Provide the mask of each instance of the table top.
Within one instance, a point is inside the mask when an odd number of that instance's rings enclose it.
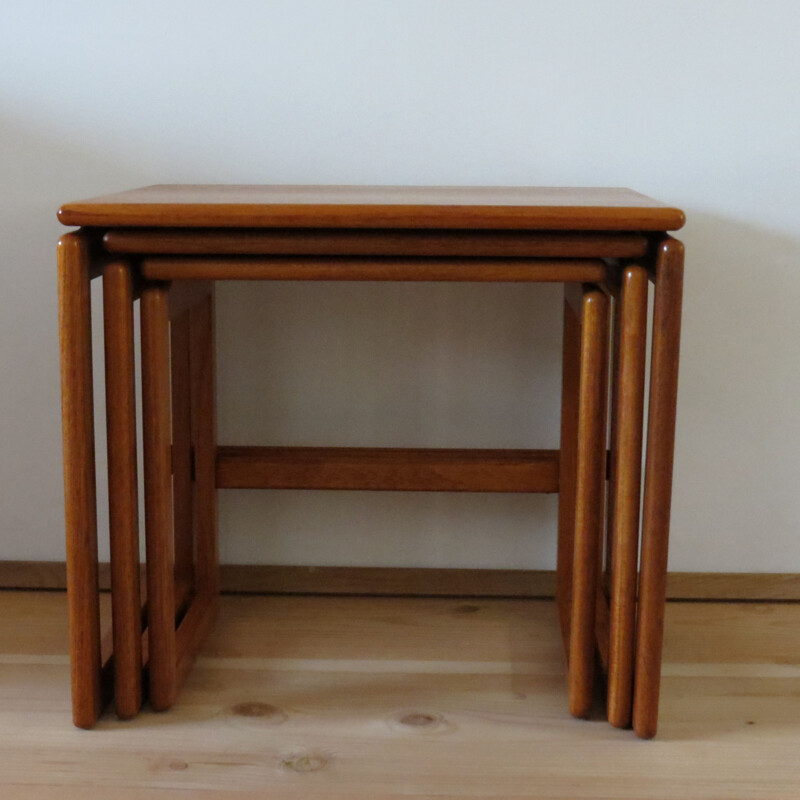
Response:
[[[90,227],[130,227],[319,228],[381,228],[612,231],[663,231],[680,229],[685,219],[682,211],[625,188],[511,187],[309,186],[203,185],[157,185],[65,204],[57,213],[62,224]]]

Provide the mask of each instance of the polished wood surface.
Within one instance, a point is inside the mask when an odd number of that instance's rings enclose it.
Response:
[[[528,260],[518,259],[431,259],[319,257],[252,257],[246,258],[224,257],[204,258],[182,257],[162,258],[143,259],[141,270],[146,279],[159,281],[182,280],[272,280],[427,281],[494,282],[603,282],[607,269],[605,263],[597,259]]]
[[[216,472],[217,458],[216,363],[215,326],[215,297],[213,284],[207,287],[205,295],[190,309],[191,330],[190,363],[192,438],[195,456],[194,493],[194,527],[196,558],[196,583],[198,592],[213,598],[219,593],[218,517]]]
[[[612,471],[609,487],[609,504],[613,511],[609,516],[608,538],[614,543],[611,549],[611,570],[607,710],[609,722],[616,727],[627,727],[631,724],[637,592],[639,528],[648,295],[648,276],[644,266],[630,265],[622,269],[620,294],[615,308],[616,362],[614,372],[613,404]]]
[[[663,231],[680,229],[684,222],[683,212],[628,189],[537,187],[429,187],[158,185],[66,204],[57,212],[64,225],[116,227],[290,227],[405,228],[620,231]]]
[[[599,573],[600,589],[597,596],[601,596],[607,601],[607,661],[605,665],[605,695],[607,714],[609,706],[608,695],[610,677],[609,668],[611,660],[611,599],[613,578],[615,507],[617,494],[619,449],[619,390],[620,381],[621,315],[622,285],[619,265],[618,269],[610,270],[612,278],[607,285],[608,292],[612,302],[610,356],[610,404],[608,410],[608,453],[604,527],[599,558]],[[631,649],[635,638],[635,632],[631,636]],[[647,286],[647,274],[645,270],[645,291]]]
[[[107,252],[153,255],[230,255],[237,256],[252,255],[458,257],[620,258],[645,256],[648,251],[648,238],[642,234],[621,233],[485,231],[367,230],[319,230],[309,229],[269,230],[145,229],[134,228],[107,231],[102,239]]]
[[[568,662],[569,658],[575,523],[575,503],[578,433],[578,410],[580,371],[581,322],[580,306],[576,314],[575,306],[576,302],[571,296],[580,291],[578,287],[566,285],[563,306],[562,372],[558,524],[556,600],[565,653]]]
[[[190,348],[191,344],[190,311],[184,310],[170,321],[170,342],[172,449],[173,526],[175,547],[175,579],[184,579],[190,583],[194,581],[193,449],[192,444],[191,381]]]
[[[67,574],[73,718],[76,727],[92,727],[102,710],[100,628],[98,593],[98,561],[91,330],[90,265],[90,240],[85,234],[75,233],[61,236],[57,247],[60,354]]]
[[[170,417],[169,324],[168,288],[162,284],[144,287],[141,295],[142,411],[145,423],[143,437],[147,564],[150,704],[157,710],[167,710],[174,703],[177,691],[176,668],[177,655],[175,637],[175,590],[172,491],[171,427]]]
[[[547,492],[558,492],[558,450],[517,450],[373,448],[247,447],[224,447],[219,449],[217,461],[217,487],[225,488],[320,489],[418,491]]]
[[[112,619],[114,663],[114,694],[117,713],[121,718],[131,718],[137,714],[142,702],[142,639],[139,557],[138,485],[134,350],[133,277],[130,265],[125,262],[115,261],[106,265],[103,272],[103,309],[104,329],[110,549],[111,553]]]
[[[617,390],[619,383],[621,332],[620,314],[621,292],[618,269],[612,269],[608,271],[612,279],[606,284],[612,303],[610,357],[610,371],[609,378],[611,390],[608,414],[608,443],[609,451],[608,456],[604,538],[601,557],[601,582],[604,593],[610,597],[612,580],[614,509],[616,493],[618,448],[618,413],[619,407]]]
[[[583,291],[583,311],[581,323],[581,347],[578,398],[578,424],[575,478],[575,521],[568,678],[570,714],[577,717],[588,718],[593,702],[596,631],[596,599],[599,580],[599,559],[606,472],[606,412],[608,383],[609,299],[598,287],[586,286]]]
[[[683,213],[626,189],[475,187],[156,186],[65,205],[59,213],[62,223],[85,225],[91,240],[130,257],[143,281],[142,328],[145,489],[151,701],[155,708],[169,708],[211,620],[219,585],[216,488],[221,487],[499,491],[563,491],[559,522],[558,605],[568,657],[569,708],[575,716],[588,716],[592,702],[595,653],[611,675],[609,706],[612,723],[625,726],[630,718],[630,658],[636,600],[637,447],[641,447],[641,401],[642,356],[641,303],[627,302],[630,265],[636,263],[639,299],[647,267],[655,283],[656,308],[642,552],[648,562],[639,589],[633,724],[640,736],[653,736],[657,716],[674,421],[679,300],[675,304],[675,273],[664,233],[683,225]],[[216,448],[213,280],[558,281],[573,286],[566,294],[562,453],[506,451],[500,459],[476,452],[399,451],[331,448]],[[636,319],[637,331],[625,333],[625,313],[619,314],[615,346],[610,462],[607,466],[606,423],[609,294]],[[600,581],[606,470],[610,470],[609,534],[606,581]],[[129,324],[123,316],[108,323],[109,353],[122,348]],[[129,306],[136,292],[109,279],[109,308]],[[118,503],[131,471],[113,464],[112,503]],[[123,416],[130,429],[128,408],[116,416],[109,442],[119,456]],[[87,258],[86,284],[109,257],[98,252]],[[122,357],[112,364],[110,394],[126,389],[113,373],[126,367]],[[189,607],[175,607],[176,590],[194,585]],[[113,555],[115,572],[136,573]],[[655,245],[666,242],[654,267]],[[121,542],[127,535],[123,527],[113,534]]]
[[[146,710],[133,722],[120,722],[109,712],[91,735],[70,727],[65,595],[54,592],[1,592],[0,603],[0,796],[11,800],[176,800],[189,796],[205,800],[341,799],[364,800],[488,798],[715,800],[785,800],[799,795],[800,701],[800,604],[671,603],[667,605],[660,738],[644,744],[596,719],[584,724],[565,716],[562,656],[553,602],[416,598],[222,597],[219,622],[205,644],[175,709],[166,717]]]
[[[651,357],[645,483],[642,514],[642,537],[635,670],[633,720],[634,730],[645,739],[655,735],[657,728],[666,584],[677,396],[683,277],[683,244],[669,237],[660,246],[656,262],[652,352]]]

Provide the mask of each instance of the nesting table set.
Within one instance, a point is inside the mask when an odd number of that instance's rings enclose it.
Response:
[[[597,675],[603,676],[609,723],[652,738],[657,726],[673,457],[684,247],[667,233],[683,226],[683,212],[626,189],[240,186],[156,186],[64,205],[58,212],[62,223],[80,228],[61,237],[58,252],[68,591],[73,716],[76,726],[92,727],[112,695],[120,718],[134,717],[142,706],[145,674],[152,708],[169,709],[215,617],[219,592],[216,489],[261,488],[516,492],[559,492],[557,604],[568,666],[569,709],[575,717],[590,716]],[[561,440],[559,450],[410,449],[218,446],[216,438],[214,282],[220,280],[551,282],[564,283]],[[111,635],[102,639],[99,608],[90,281],[102,277],[108,458],[112,620]],[[146,569],[146,601],[140,583],[133,305],[140,301]],[[648,284],[653,283],[653,320],[649,376],[646,367]],[[646,379],[650,381],[644,477],[642,473]]]

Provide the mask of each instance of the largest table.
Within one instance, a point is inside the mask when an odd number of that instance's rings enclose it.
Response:
[[[91,728],[113,693],[119,717],[133,717],[141,707],[143,665],[148,666],[150,702],[157,709],[169,709],[213,620],[219,594],[216,493],[219,487],[387,490],[559,492],[557,601],[567,657],[570,712],[581,718],[591,714],[596,658],[605,681],[609,722],[651,738],[657,725],[672,474],[683,266],[683,246],[667,233],[683,226],[683,213],[630,190],[510,187],[180,186],[155,186],[67,204],[58,211],[62,223],[81,228],[61,237],[58,248],[68,586],[74,724]],[[317,280],[561,282],[565,285],[561,441],[559,450],[475,450],[218,447],[216,437],[213,285],[216,280]],[[112,632],[103,646],[99,617],[90,280],[103,278],[112,608]],[[140,591],[133,303],[140,302],[147,602]],[[648,281],[655,286],[643,502],[640,506],[643,443]]]

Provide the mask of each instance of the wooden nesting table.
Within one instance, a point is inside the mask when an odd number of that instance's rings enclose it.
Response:
[[[215,615],[219,590],[216,492],[219,487],[559,493],[557,601],[568,666],[569,709],[578,718],[590,715],[597,664],[606,684],[608,721],[650,738],[657,730],[675,418],[683,265],[683,246],[666,232],[682,227],[683,213],[626,189],[240,186],[156,186],[64,205],[58,212],[61,223],[81,228],[60,238],[58,250],[67,556],[73,713],[76,726],[92,727],[112,694],[120,718],[136,716],[143,701],[143,667],[148,668],[150,704],[161,711],[171,706]],[[217,446],[215,409],[214,282],[219,280],[558,282],[565,286],[561,439],[559,451],[252,447]],[[90,282],[102,275],[103,288],[113,632],[102,644],[99,616]],[[147,601],[140,588],[133,303],[140,300]],[[648,298],[648,282],[655,286],[643,503],[640,509]]]

